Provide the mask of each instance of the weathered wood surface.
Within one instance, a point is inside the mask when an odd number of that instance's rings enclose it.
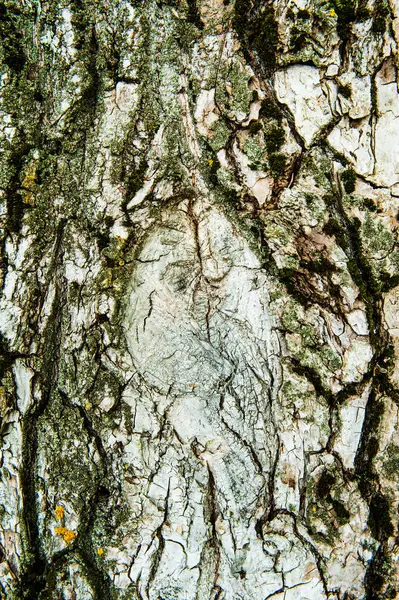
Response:
[[[3,229],[0,319],[1,342],[0,597],[15,600],[346,600],[398,598],[399,340],[399,251],[397,238],[399,187],[399,104],[397,82],[398,0],[170,0],[71,0],[3,0],[0,5],[2,51],[0,200]]]

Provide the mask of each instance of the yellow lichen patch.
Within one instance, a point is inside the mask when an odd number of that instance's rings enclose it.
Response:
[[[334,9],[331,9],[330,12],[330,16],[334,17],[338,16],[337,15]]]
[[[75,539],[76,535],[77,534],[73,531],[65,527],[56,527],[54,530],[56,534],[62,537],[66,543],[70,543],[71,542]]]
[[[86,402],[85,404],[85,408],[86,410],[90,408],[91,408],[91,404],[90,402]]]
[[[104,287],[108,287],[111,285],[112,285],[113,278],[112,269],[107,268],[105,272],[105,276],[100,283],[101,286]]]
[[[100,557],[101,556],[104,554],[104,550],[101,546],[97,551],[97,553]]]
[[[56,505],[55,511],[56,519],[59,521],[63,519],[65,515],[65,510],[62,506],[58,505],[57,507]]]
[[[22,186],[22,193],[24,202],[31,205],[34,205],[34,197],[32,192],[35,186],[36,180],[36,173],[37,167],[35,162],[31,162],[27,169],[24,177],[21,184]]]
[[[4,387],[2,386],[0,386],[0,414],[2,414],[5,410],[7,403],[6,392]]]
[[[116,235],[114,238],[114,239],[116,243],[120,250],[125,244],[126,242],[126,239],[125,239],[119,235]],[[125,194],[126,196],[126,192],[125,190]]]
[[[209,159],[208,162],[211,167],[212,167],[213,163],[213,160],[211,159]]]

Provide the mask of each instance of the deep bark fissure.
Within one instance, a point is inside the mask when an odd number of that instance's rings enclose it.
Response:
[[[51,401],[51,397],[56,392],[55,388],[58,375],[62,338],[62,314],[65,301],[65,294],[62,284],[62,280],[56,279],[56,293],[53,305],[53,310],[45,336],[45,342],[48,360],[42,367],[43,391],[40,402],[29,410],[23,426],[22,435],[23,451],[21,469],[21,491],[23,508],[22,516],[24,523],[25,540],[27,557],[33,555],[24,567],[20,579],[20,593],[22,597],[31,600],[38,598],[46,583],[44,576],[46,565],[39,534],[36,492],[36,458],[38,449],[37,436],[37,423]],[[60,255],[62,251],[61,238],[59,244],[57,244],[55,261],[57,265],[56,269],[60,267]]]

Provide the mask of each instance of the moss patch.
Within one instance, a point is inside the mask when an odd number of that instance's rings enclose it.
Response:
[[[350,194],[354,192],[355,191],[356,175],[355,171],[354,170],[350,168],[342,172],[341,177],[346,193]]]
[[[233,25],[242,42],[243,53],[247,53],[247,47],[257,55],[260,66],[266,75],[270,75],[275,68],[276,60],[276,54],[278,42],[278,30],[272,0],[266,0],[265,1],[255,0],[250,4],[246,0],[236,0],[234,11]]]

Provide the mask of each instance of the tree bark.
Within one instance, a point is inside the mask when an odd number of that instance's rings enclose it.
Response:
[[[0,4],[2,54],[1,121],[2,291],[0,315],[1,346],[0,597],[18,600],[376,600],[399,597],[398,505],[399,501],[399,285],[398,206],[399,191],[398,4],[397,0],[4,0]]]

